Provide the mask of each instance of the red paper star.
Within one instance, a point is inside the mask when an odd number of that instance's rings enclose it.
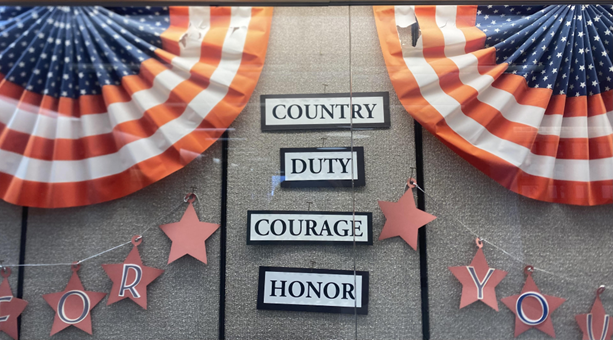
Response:
[[[160,227],[165,234],[172,240],[172,244],[168,260],[168,264],[185,255],[190,255],[195,258],[206,264],[207,262],[205,242],[221,225],[204,222],[200,222],[191,201],[180,221],[178,222],[162,225]]]
[[[487,261],[481,248],[479,248],[472,261],[469,266],[464,266],[448,267],[453,274],[462,284],[462,294],[460,304],[460,309],[476,301],[480,300],[498,312],[498,307],[495,288],[503,279],[507,275],[506,271],[489,268]]]
[[[415,250],[417,249],[417,243],[418,229],[437,218],[436,217],[417,208],[414,199],[412,190],[407,190],[403,195],[398,202],[377,201],[386,218],[386,222],[380,235],[379,240],[387,239],[392,237],[399,236]]]
[[[589,314],[584,314],[576,315],[576,320],[580,327],[583,333],[583,340],[589,340],[593,339],[604,340],[610,339],[613,333],[613,327],[611,317],[605,313],[605,311],[599,296],[598,294]]]
[[[134,247],[126,258],[123,263],[111,264],[102,264],[103,268],[113,283],[113,285],[107,302],[107,306],[124,299],[129,298],[143,308],[147,310],[147,286],[165,271],[163,270],[146,266],[144,266],[138,251],[137,247],[143,239],[136,240],[136,235],[132,242]]]
[[[107,293],[86,291],[85,290],[77,273],[78,267],[73,267],[73,273],[64,291],[60,292],[42,295],[46,302],[52,307],[55,312],[55,317],[51,332],[51,336],[72,325],[92,335],[91,315],[90,312],[106,295]]]
[[[520,295],[516,295],[500,299],[504,304],[516,314],[515,333],[515,337],[533,327],[555,338],[555,333],[550,315],[566,300],[558,297],[541,294],[530,273],[529,273]],[[518,303],[521,297],[521,304],[518,309]]]
[[[24,300],[14,297],[11,290],[8,280],[10,273],[10,268],[0,269],[0,275],[4,278],[0,286],[0,331],[4,332],[13,339],[18,340],[18,335],[17,318],[23,311],[28,303]]]

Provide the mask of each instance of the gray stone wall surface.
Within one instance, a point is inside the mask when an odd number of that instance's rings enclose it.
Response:
[[[19,263],[20,246],[21,238],[22,214],[22,207],[15,206],[2,201],[0,201],[0,261],[3,261],[4,265]],[[13,267],[11,270],[11,275],[9,278],[9,285],[11,286],[13,295],[17,297],[18,279],[18,274],[19,268]],[[0,276],[0,282],[2,279]]]
[[[73,326],[54,335],[54,339],[215,339],[218,335],[220,231],[216,231],[206,242],[208,266],[186,255],[167,266],[171,242],[158,226],[178,221],[187,207],[182,198],[195,186],[199,201],[193,204],[201,221],[220,223],[221,167],[221,143],[216,143],[182,170],[136,193],[114,201],[85,207],[62,209],[29,209],[26,257],[26,263],[59,263],[77,261],[125,242],[145,230],[142,244],[138,247],[144,265],[165,270],[148,288],[148,310],[143,309],[128,298],[107,306],[107,296],[92,311],[93,337]],[[63,291],[71,275],[70,266],[26,268],[24,280],[24,298],[30,303],[23,314],[21,339],[48,339],[54,318],[54,312],[42,297],[43,294]],[[122,263],[133,245],[127,245],[83,263],[78,273],[86,290],[108,293],[113,285],[100,264]]]
[[[348,270],[353,268],[353,249],[349,246],[317,245],[246,245],[247,210],[308,210],[307,200],[313,202],[310,210],[351,211],[351,189],[282,189],[279,185],[279,148],[284,147],[321,147],[325,141],[325,146],[350,146],[349,132],[284,132],[262,133],[260,126],[260,94],[280,94],[323,93],[324,89],[330,93],[349,92],[349,57],[347,7],[315,8],[275,8],[273,18],[266,62],[257,87],[247,106],[232,126],[235,130],[230,132],[228,179],[228,238],[226,292],[226,336],[231,339],[276,339],[349,338],[354,336],[355,324],[353,315],[271,311],[256,311],[257,283],[259,266],[322,268]]]
[[[428,270],[431,334],[431,339],[514,339],[515,315],[499,301],[502,298],[520,293],[525,280],[524,265],[487,243],[483,248],[490,267],[508,271],[508,275],[497,287],[499,313],[479,301],[459,310],[462,286],[446,267],[468,265],[476,252],[475,237],[461,226],[455,218],[484,238],[500,247],[522,261],[555,274],[536,271],[532,276],[542,293],[568,299],[551,315],[557,339],[580,339],[582,334],[575,320],[575,315],[589,312],[599,285],[613,282],[611,257],[613,253],[610,246],[613,241],[613,231],[610,227],[613,212],[609,206],[581,207],[540,202],[516,194],[504,188],[469,164],[426,131],[424,135],[425,190],[431,197],[426,198],[426,210],[439,217],[427,229]],[[534,328],[517,337],[521,339],[547,339],[547,335]],[[613,295],[609,289],[601,297],[606,310],[610,313],[613,308]]]
[[[379,45],[379,41],[371,7],[352,7],[352,80],[354,92],[384,91],[390,94],[391,129],[360,130],[353,132],[354,144],[364,146],[367,177],[367,186],[356,189],[355,196],[356,211],[366,211],[373,212],[373,230],[374,245],[355,255],[358,268],[365,268],[371,272],[371,299],[369,315],[362,320],[358,320],[358,339],[422,339],[419,258],[419,253],[414,250],[399,237],[379,241],[378,237],[385,222],[385,218],[378,205],[378,200],[395,202],[403,195],[406,182],[411,172],[410,168],[415,166],[414,126],[413,121],[399,101],[391,84]]]
[[[228,193],[228,235],[226,335],[231,339],[345,339],[357,337],[361,339],[421,339],[421,321],[418,254],[401,240],[395,239],[380,242],[376,240],[385,220],[378,207],[377,199],[396,200],[401,196],[409,167],[414,164],[412,122],[396,99],[381,55],[371,7],[351,7],[352,52],[349,51],[349,7],[319,7],[315,8],[275,8],[267,58],[258,86],[247,107],[232,126],[235,130],[230,135]],[[357,188],[353,196],[351,189],[285,189],[278,186],[279,148],[290,147],[350,146],[350,131],[317,131],[262,133],[260,127],[260,94],[277,94],[322,93],[325,89],[328,93],[390,91],[392,106],[392,130],[358,131],[354,132],[354,145],[365,147],[366,188]],[[263,266],[298,267],[353,270],[354,258],[357,270],[370,271],[370,294],[369,315],[357,317],[357,330],[354,315],[256,310],[258,267]],[[374,212],[374,245],[357,247],[333,245],[246,245],[247,210],[307,210],[307,201],[314,202],[310,210],[351,211],[354,198],[357,211]],[[353,89],[350,88],[350,52],[352,57]]]

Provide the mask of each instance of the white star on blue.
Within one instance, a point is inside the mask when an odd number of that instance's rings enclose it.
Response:
[[[57,97],[76,98],[81,95],[93,95],[102,94],[101,85],[120,85],[122,77],[138,74],[142,62],[155,56],[154,51],[162,46],[160,35],[170,26],[168,7],[134,7],[114,8],[92,7],[41,7],[27,8],[0,6],[0,71],[7,80],[21,86],[31,92]]]
[[[494,47],[496,51],[496,62],[510,64],[506,72],[523,76],[530,87],[552,89],[554,95],[580,96],[592,95],[611,90],[613,86],[613,65],[610,55],[613,48],[613,6],[593,5],[512,6],[490,6],[478,6],[476,26],[486,34],[486,47]]]

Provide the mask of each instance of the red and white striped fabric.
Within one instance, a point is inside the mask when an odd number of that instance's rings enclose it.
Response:
[[[611,51],[609,26],[611,11],[587,6],[546,6],[522,16],[502,15],[520,11],[530,11],[532,7],[509,9],[503,6],[424,6],[376,6],[374,10],[380,43],[391,80],[400,100],[408,112],[421,124],[450,148],[470,163],[505,187],[517,193],[537,200],[578,205],[599,205],[613,202],[613,131],[611,124],[613,109],[613,92],[603,83],[612,80],[607,72],[613,71],[607,51]],[[567,62],[577,62],[577,69],[566,65],[570,77],[584,88],[586,83],[579,76],[589,79],[584,95],[568,82],[567,74],[557,76],[548,85],[546,72],[556,73],[564,67],[549,66],[565,57]],[[410,41],[401,41],[403,29],[417,21],[421,35],[414,46]],[[495,26],[502,24],[484,12],[489,11],[500,17],[506,26],[502,28]],[[587,34],[601,34],[603,39],[583,36],[576,27],[584,29]],[[594,44],[592,48],[578,49],[576,41]],[[602,60],[596,59],[597,45],[602,49]],[[598,86],[599,80],[601,89],[592,93],[590,85]],[[541,60],[530,58],[538,53],[544,53]],[[566,49],[563,53],[553,53],[556,47]],[[489,32],[480,22],[491,24]],[[595,31],[592,24],[604,25]],[[565,42],[572,37],[576,43]]]
[[[40,45],[55,44],[52,57],[36,51],[31,59],[36,69],[0,71],[0,198],[16,205],[50,208],[82,206],[120,198],[157,181],[182,168],[212,145],[230,125],[246,105],[256,85],[265,60],[272,14],[271,8],[223,7],[164,7],[167,28],[156,34],[162,47],[157,47],[155,39],[146,42],[138,33],[147,34],[147,22],[152,31],[159,24],[155,15],[133,15],[138,9],[113,10],[94,7],[77,7],[63,8],[65,13],[57,13],[57,8],[38,7],[12,18],[4,32],[42,25],[33,33],[28,31],[5,35],[6,39],[19,39],[25,35],[34,36],[31,43],[13,43],[0,58],[14,57],[9,48],[22,48],[24,57],[37,48],[36,35],[44,41]],[[54,62],[65,68],[62,79],[61,67],[57,81],[63,86],[56,96],[50,94],[55,85]],[[38,79],[42,93],[35,92],[38,67],[49,67],[48,79]],[[126,67],[121,77],[105,76],[104,72],[115,74],[124,66],[120,62],[131,57],[137,61]],[[101,87],[86,87],[87,71],[97,78]],[[8,63],[13,69],[24,65],[29,59]],[[151,56],[146,58],[132,47],[139,47]],[[109,60],[98,65],[93,56]],[[115,37],[116,41],[104,41],[104,36]],[[69,92],[75,88],[80,91],[71,97]],[[26,78],[22,84],[19,80],[20,74]],[[65,84],[74,77],[74,84]],[[46,70],[40,74],[48,78]]]

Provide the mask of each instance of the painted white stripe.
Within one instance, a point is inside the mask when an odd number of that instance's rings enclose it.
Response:
[[[116,125],[124,122],[141,119],[145,111],[167,101],[172,90],[183,81],[188,79],[189,75],[175,72],[171,70],[165,70],[155,77],[151,88],[135,92],[130,101],[109,104],[107,113],[82,115],[80,118],[61,116],[56,112],[47,111],[43,114],[39,114],[40,107],[22,103],[18,109],[18,101],[7,97],[0,97],[0,122],[6,124],[8,128],[35,136],[51,139],[77,139],[88,136],[110,133]]]
[[[602,137],[613,134],[613,124],[611,123],[613,120],[613,110],[604,114],[588,117],[588,138]]]
[[[195,64],[200,60],[202,41],[210,29],[210,7],[193,7],[193,6],[189,8],[189,17],[190,17],[188,29],[182,36],[180,40],[179,45],[181,52],[181,58],[175,58],[171,61],[174,70],[188,73]]]
[[[606,136],[613,133],[613,128],[608,115],[613,115],[613,112],[588,118],[582,117],[563,117],[559,115],[555,118],[544,115],[545,109],[535,106],[519,104],[513,94],[491,86],[495,79],[489,75],[481,75],[478,70],[478,60],[476,56],[470,53],[464,54],[466,40],[461,30],[456,26],[457,6],[440,6],[441,10],[437,8],[436,21],[444,36],[446,45],[452,43],[453,49],[445,48],[445,55],[456,64],[459,70],[459,77],[463,84],[470,86],[478,92],[477,98],[482,102],[487,104],[498,110],[505,118],[513,122],[527,125],[539,129],[539,134],[550,135],[557,135],[563,138],[590,138]]]
[[[422,46],[419,41],[417,47],[405,52],[404,60],[407,67],[415,78],[420,88],[422,96],[441,114],[449,127],[474,146],[490,153],[520,168],[527,173],[533,175],[563,180],[582,181],[608,180],[613,179],[613,158],[607,158],[595,160],[563,160],[552,157],[532,154],[529,149],[493,135],[477,122],[471,118],[466,116],[462,110],[460,103],[443,91],[440,86],[437,75],[434,70],[424,58]],[[455,19],[446,17],[447,22]],[[448,12],[442,11],[441,16]],[[439,15],[439,10],[437,6],[437,15]]]
[[[130,101],[110,104],[105,113],[83,115],[79,118],[60,116],[55,112],[46,112],[46,114],[38,114],[40,108],[32,105],[23,106],[17,109],[17,101],[11,98],[0,97],[0,121],[13,130],[48,139],[78,139],[84,137],[110,133],[116,125],[126,122],[141,119],[146,111],[167,101],[172,90],[178,85],[190,77],[189,71],[200,59],[202,41],[210,27],[210,7],[190,7],[190,26],[184,34],[182,40],[186,44],[180,43],[180,55],[175,57],[171,60],[173,68],[159,73],[154,79],[151,88],[135,92]]]
[[[217,69],[212,73],[210,86],[197,95],[189,104],[181,116],[160,127],[152,136],[137,140],[122,147],[117,153],[75,161],[47,161],[25,157],[11,152],[0,150],[0,171],[7,173],[21,179],[39,182],[56,183],[84,181],[108,176],[119,173],[138,163],[161,154],[175,143],[196,129],[211,110],[225,97],[242,61],[243,50],[251,17],[251,8],[232,7],[231,27],[236,27],[229,30],[225,38],[222,49],[222,58]]]
[[[594,138],[612,135],[613,131],[611,120],[613,117],[613,111],[590,117],[562,117],[562,115],[545,115],[539,129],[539,134],[544,135],[556,135],[562,138]]]
[[[567,117],[563,118],[562,123],[560,134],[560,138],[588,138],[588,117]]]
[[[470,53],[465,53],[466,38],[461,29],[457,28],[456,24],[457,12],[457,6],[438,6],[436,13],[436,22],[444,37],[445,43],[445,56],[455,63],[459,70],[459,77],[462,83],[475,89],[478,93],[478,99],[482,102],[491,106],[499,111],[508,120],[537,128],[543,115],[545,110],[539,107],[519,104],[511,93],[495,88],[491,86],[495,79],[489,75],[481,75],[478,70],[478,60],[476,56]]]
[[[415,14],[415,6],[396,6],[395,11],[396,23],[399,27],[406,28],[413,24],[417,22]]]
[[[445,43],[444,51],[446,56],[449,57],[465,54],[465,43],[466,45],[465,37],[462,31],[456,27],[457,6],[438,6],[435,17],[436,24],[442,31]]]
[[[538,134],[545,135],[554,135],[559,136],[561,132],[561,128],[563,119],[563,116],[555,114],[556,115],[544,115],[541,124],[539,128]]]

